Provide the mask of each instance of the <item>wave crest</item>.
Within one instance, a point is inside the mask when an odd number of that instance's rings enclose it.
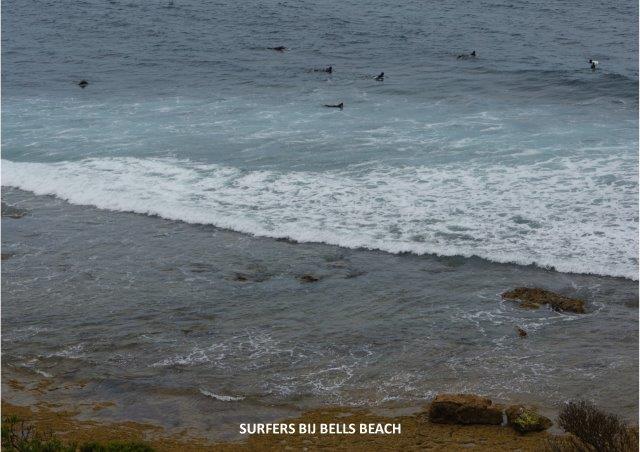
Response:
[[[498,262],[543,266],[565,272],[589,273],[637,279],[638,221],[638,196],[637,163],[633,157],[592,159],[555,158],[537,164],[468,166],[461,164],[400,168],[385,166],[354,166],[341,171],[305,172],[245,171],[230,167],[173,159],[108,158],[52,163],[33,163],[2,160],[2,184],[44,195],[55,195],[72,203],[119,211],[128,211],[192,223],[207,224],[255,235],[290,239],[301,242],[322,242],[343,247],[377,249],[394,253],[476,256]]]

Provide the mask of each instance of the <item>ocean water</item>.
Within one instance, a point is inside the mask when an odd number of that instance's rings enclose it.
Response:
[[[440,392],[469,392],[488,396],[497,402],[534,404],[552,418],[566,400],[585,399],[636,423],[639,399],[635,388],[638,369],[638,284],[628,279],[564,273],[527,266],[494,263],[478,258],[424,256],[352,249],[316,243],[300,243],[257,237],[209,226],[69,204],[63,200],[5,188],[4,200],[28,212],[22,219],[3,218],[2,245],[9,257],[2,262],[3,399],[24,405],[40,401],[72,407],[91,419],[147,421],[180,431],[184,429],[219,440],[237,437],[239,422],[274,421],[330,404],[380,409],[419,408]],[[559,313],[546,308],[530,311],[502,299],[500,293],[518,286],[542,287],[586,300],[587,314]],[[108,401],[115,404],[100,411],[92,411],[92,403]],[[312,283],[300,282],[303,274],[312,274],[320,280]],[[516,326],[528,331],[527,339],[518,338]],[[44,377],[49,386],[37,386]]]
[[[561,4],[549,1],[407,2],[400,5],[377,2],[225,2],[175,1],[131,2],[97,1],[16,1],[3,4],[3,184],[62,197],[70,202],[219,226],[252,234],[416,254],[477,256],[494,261],[541,265],[563,271],[637,278],[638,262],[638,79],[636,2]],[[458,60],[456,55],[476,49],[477,59]],[[343,112],[322,106],[342,101],[347,105]],[[308,71],[330,65],[335,69],[332,75]],[[601,63],[595,72],[588,69],[588,57]],[[382,84],[372,78],[382,70],[387,76]],[[84,91],[75,84],[82,78],[91,83]],[[290,48],[281,53],[266,48],[280,45]]]
[[[194,427],[217,438],[231,436],[240,421],[275,418],[325,404],[380,406],[421,404],[440,391],[476,392],[504,400],[536,403],[551,413],[563,400],[584,397],[626,417],[636,419],[638,353],[638,5],[636,1],[559,3],[548,0],[459,2],[265,1],[261,2],[16,0],[2,3],[2,200],[28,212],[22,219],[3,218],[2,310],[3,372],[18,380],[38,376],[57,381],[54,389],[41,396],[54,403],[113,399],[117,405],[90,416],[160,422],[169,427]],[[549,311],[523,311],[500,299],[501,292],[522,285],[540,286],[586,299],[589,313],[580,316]],[[317,284],[299,282],[305,272],[319,276]],[[517,340],[515,325],[530,331],[527,340]],[[588,58],[600,61],[597,71],[589,69]],[[475,49],[477,59],[457,59]],[[333,74],[312,71],[332,65]],[[323,107],[342,101],[344,110]],[[6,397],[21,398],[10,387]],[[284,44],[285,53],[268,49]],[[383,70],[385,81],[373,80]]]

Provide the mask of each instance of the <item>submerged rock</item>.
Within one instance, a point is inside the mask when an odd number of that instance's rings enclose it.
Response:
[[[300,281],[306,283],[316,282],[320,279],[310,274],[305,274],[299,277]]]
[[[491,399],[470,394],[439,394],[431,404],[429,411],[429,420],[434,423],[455,424],[482,424],[499,425],[502,423],[503,417],[501,408],[493,405]]]
[[[209,264],[198,262],[194,262],[189,264],[190,270],[193,273],[204,273],[217,271],[214,267]]]
[[[358,277],[366,274],[366,272],[365,271],[357,270],[350,270],[345,276],[346,279],[350,279]]]
[[[21,218],[25,216],[27,212],[25,210],[17,208],[13,206],[8,205],[2,201],[1,206],[1,216],[10,218],[17,219]]]
[[[527,337],[528,333],[523,329],[519,327],[516,327],[516,330],[519,336],[520,337],[522,338]]]
[[[583,300],[567,297],[544,289],[520,287],[502,294],[502,298],[505,299],[520,301],[520,308],[536,309],[543,304],[549,304],[554,310],[561,311],[566,311],[578,313],[585,313],[584,302]]]
[[[533,409],[525,407],[521,405],[510,405],[505,411],[507,418],[507,423],[518,432],[524,434],[524,433],[544,431],[553,425],[552,421],[546,417],[539,414]]]
[[[266,281],[270,279],[271,275],[267,273],[257,272],[235,272],[231,280],[238,282],[262,282]]]

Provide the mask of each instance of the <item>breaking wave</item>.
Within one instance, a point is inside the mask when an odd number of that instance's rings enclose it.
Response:
[[[2,160],[2,184],[44,195],[54,195],[72,203],[119,211],[133,212],[199,224],[208,224],[258,236],[286,238],[300,242],[319,242],[351,248],[376,249],[394,253],[476,256],[497,262],[539,266],[565,272],[585,273],[637,279],[638,227],[638,195],[637,162],[633,156],[616,156],[611,158],[554,158],[534,164],[493,165],[466,165],[462,163],[404,168],[381,165],[355,165],[342,170],[319,172],[288,172],[248,170],[176,159],[100,158],[52,163],[17,162]]]

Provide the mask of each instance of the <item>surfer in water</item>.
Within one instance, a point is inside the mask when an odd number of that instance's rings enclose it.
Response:
[[[279,46],[270,48],[271,50],[280,51],[278,52],[283,52],[287,50],[288,49],[284,46]]]
[[[381,72],[377,77],[376,75],[375,80],[378,81],[384,81],[384,72]]]
[[[474,50],[469,54],[461,54],[457,56],[457,59],[464,59],[475,58],[476,56],[476,51]]]
[[[333,71],[332,65],[328,67],[323,69],[313,69],[313,72],[323,72],[331,74]]]
[[[89,83],[85,80],[84,79],[82,80],[78,83],[78,87],[79,86],[83,89],[87,86],[88,86]]]
[[[326,107],[333,108],[338,108],[342,110],[344,106],[343,102],[341,102],[341,103],[333,105],[334,104],[327,104],[323,105]]]
[[[589,59],[590,68],[593,70],[597,70],[596,69],[599,64],[599,62],[595,60],[591,59]]]

